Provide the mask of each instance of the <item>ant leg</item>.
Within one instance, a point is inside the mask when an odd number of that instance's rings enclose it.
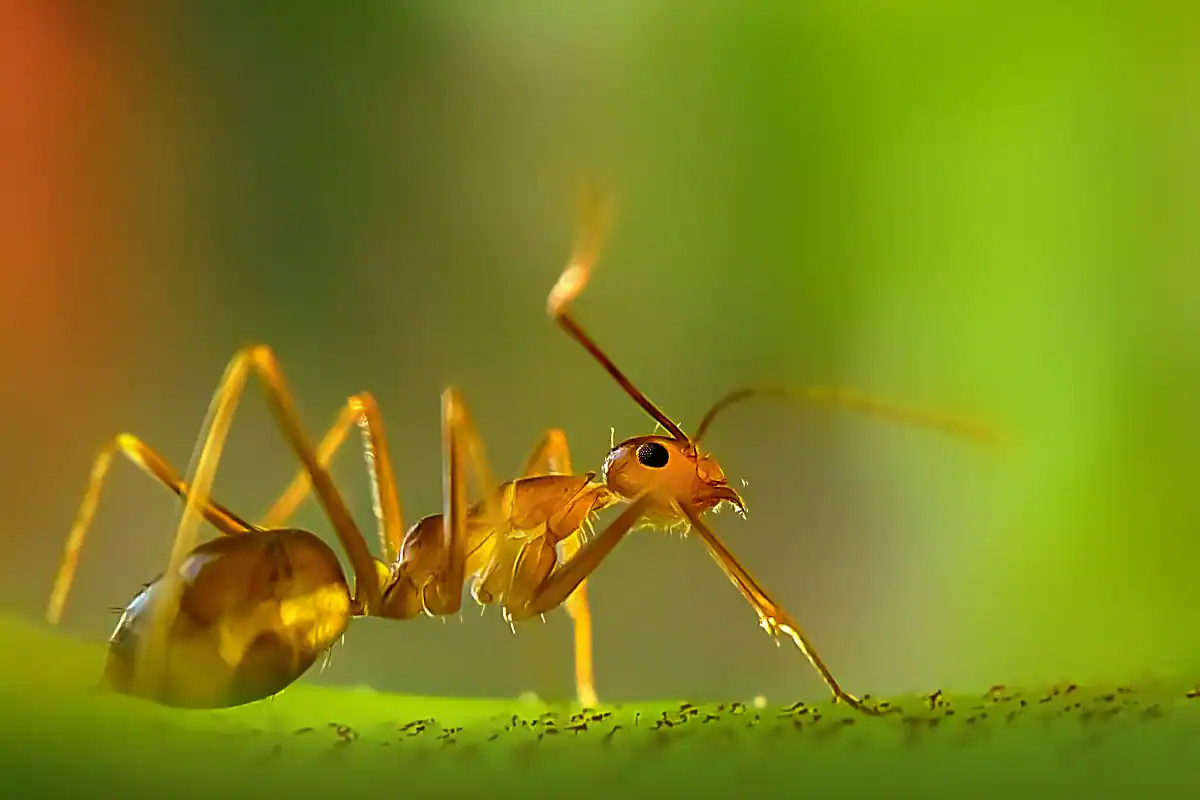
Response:
[[[523,553],[524,558],[518,560],[510,595],[515,602],[506,609],[513,621],[521,621],[549,611],[563,604],[600,565],[616,546],[639,522],[651,499],[649,492],[642,494],[631,503],[597,536],[584,543],[574,557],[555,564],[550,553],[531,552],[528,546]]]
[[[348,398],[335,421],[316,448],[315,459],[321,467],[328,468],[335,454],[345,442],[353,426],[357,424],[362,431],[364,453],[371,489],[381,548],[387,566],[395,564],[404,533],[403,514],[381,413],[372,394],[364,392]],[[301,467],[289,486],[283,491],[258,524],[265,528],[282,527],[310,492],[312,485],[307,469]]]
[[[794,619],[768,595],[766,591],[741,564],[694,510],[684,504],[676,504],[680,511],[689,521],[692,528],[706,545],[710,555],[759,616],[761,626],[776,640],[782,633],[787,635],[819,674],[837,701],[841,701],[858,711],[875,716],[884,714],[879,709],[866,705],[842,688]]]
[[[583,708],[595,708],[600,705],[595,689],[593,653],[592,615],[587,594],[587,581],[583,580],[563,604],[572,621],[574,638],[575,677],[578,701]],[[554,428],[546,431],[535,447],[527,461],[523,472],[524,476],[551,474],[570,475],[572,471],[568,441],[562,429]],[[584,543],[584,534],[580,529],[559,544],[559,557],[565,562],[574,558]]]
[[[131,433],[120,433],[96,456],[90,475],[89,484],[69,533],[51,593],[46,616],[52,626],[60,623],[68,596],[72,587],[85,537],[96,510],[101,492],[114,456],[119,452],[142,471],[168,488],[181,498],[186,498],[187,488],[179,474],[152,449]],[[210,499],[201,510],[203,517],[223,534],[233,535],[250,531],[253,527],[228,509]]]
[[[482,442],[475,428],[461,394],[452,387],[444,391],[442,397],[443,499],[441,539],[436,548],[446,554],[445,568],[441,570],[433,597],[426,598],[426,608],[429,613],[440,615],[457,613],[461,607],[469,549],[467,486],[467,463],[469,463],[476,490],[480,494],[484,519],[497,522],[503,516],[498,506],[497,484],[488,463]]]
[[[168,625],[176,616],[180,600],[178,581],[180,565],[193,548],[202,510],[209,495],[223,447],[232,423],[232,418],[251,372],[258,378],[277,426],[308,473],[315,492],[352,565],[356,584],[354,606],[360,610],[378,607],[381,592],[378,570],[365,541],[327,469],[319,463],[299,420],[290,391],[275,354],[266,345],[252,345],[239,350],[230,361],[213,397],[204,427],[207,431],[195,461],[194,474],[184,511],[178,525],[168,565],[163,578],[161,602],[151,612],[150,629],[137,656],[137,673],[156,685],[159,679]]]
[[[526,461],[522,473],[524,477],[543,475],[573,475],[567,438],[564,431],[558,428],[552,428],[545,431],[534,447]]]
[[[686,506],[680,506],[680,510],[709,549],[710,554],[759,615],[764,628],[774,636],[787,634],[815,668],[838,700],[863,713],[879,717],[884,712],[864,704],[857,698],[843,690],[794,620],[776,603],[742,566],[694,511]],[[545,559],[539,564],[530,564],[542,574],[526,574],[525,580],[532,578],[539,584],[522,606],[508,610],[515,621],[548,611],[562,603],[581,582],[591,575],[619,542],[636,525],[650,498],[650,494],[643,494],[636,500],[596,538],[585,544],[576,557],[547,573]]]

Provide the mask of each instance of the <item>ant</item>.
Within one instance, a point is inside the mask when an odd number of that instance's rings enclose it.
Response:
[[[583,707],[596,707],[587,580],[632,529],[688,527],[755,611],[763,628],[777,641],[786,635],[817,670],[836,700],[870,715],[884,713],[844,691],[796,622],[749,573],[703,519],[706,514],[726,505],[745,513],[745,503],[713,457],[698,446],[720,411],[751,396],[774,396],[851,409],[984,441],[992,434],[972,424],[891,406],[845,390],[743,389],[724,396],[707,412],[691,438],[639,391],[580,326],[569,309],[586,286],[608,231],[611,211],[609,200],[594,190],[584,194],[572,257],[548,297],[548,316],[589,353],[666,434],[634,437],[613,446],[597,473],[573,474],[566,436],[560,429],[548,429],[527,461],[523,477],[498,485],[460,392],[450,387],[441,395],[443,503],[440,513],[424,517],[404,533],[403,515],[383,421],[376,400],[367,392],[350,397],[326,436],[315,449],[301,427],[290,389],[272,349],[262,344],[242,348],[230,361],[210,406],[190,485],[148,446],[129,433],[118,435],[95,460],[89,486],[68,537],[46,614],[52,625],[60,622],[85,536],[113,455],[120,453],[184,500],[167,568],[125,607],[108,646],[103,683],[117,692],[180,708],[228,708],[271,697],[296,681],[343,636],[352,618],[370,616],[401,620],[459,613],[465,582],[478,604],[498,604],[510,623],[528,620],[563,605],[573,620],[577,698]],[[258,378],[275,421],[303,468],[258,525],[249,523],[210,497],[212,484],[236,407],[251,373]],[[327,465],[355,425],[362,433],[383,559],[374,558],[331,476]],[[284,526],[309,490],[317,497],[351,565],[351,584],[333,548],[311,532]],[[588,537],[598,513],[618,504],[626,507],[600,534]],[[224,535],[196,545],[202,518]],[[480,499],[468,504],[468,475]]]

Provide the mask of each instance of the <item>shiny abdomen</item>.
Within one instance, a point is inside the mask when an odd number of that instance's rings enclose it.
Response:
[[[164,651],[165,657],[154,677],[137,675],[139,645],[148,633],[152,608],[161,603],[165,590],[159,577],[128,604],[111,638],[105,672],[106,683],[116,691],[172,706],[190,708],[221,708],[244,704],[274,695],[303,675],[343,634],[351,617],[351,598],[344,573],[333,550],[314,534],[299,530],[272,530],[225,536],[199,546],[185,559],[178,574],[179,612],[169,626]]]

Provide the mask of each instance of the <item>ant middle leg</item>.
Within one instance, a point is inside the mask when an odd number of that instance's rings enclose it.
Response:
[[[363,435],[363,451],[366,462],[384,567],[389,568],[397,559],[404,534],[403,511],[396,482],[395,473],[381,412],[375,399],[370,393],[361,392],[347,399],[334,422],[316,448],[315,457],[317,463],[326,469],[356,424]],[[284,526],[313,487],[307,469],[301,467],[287,488],[283,491],[258,523],[261,527],[272,528]]]
[[[577,700],[583,708],[596,708],[600,703],[595,689],[592,616],[587,591],[587,581],[583,580],[563,604],[572,621],[576,690]],[[546,431],[536,445],[526,463],[523,474],[529,476],[548,474],[571,475],[572,469],[568,441],[564,431],[556,427]],[[581,548],[585,539],[584,531],[580,529],[560,543],[558,557],[564,561],[572,560]]]
[[[469,473],[480,501],[479,511],[487,523],[499,524],[503,517],[497,492],[498,484],[489,465],[482,441],[472,421],[464,400],[457,389],[446,388],[442,395],[443,499],[439,539],[434,547],[443,554],[443,561],[425,601],[427,612],[436,615],[455,614],[460,610],[468,563],[475,555],[469,528],[470,516],[467,495],[467,481]],[[494,533],[487,538],[494,540]]]
[[[449,387],[442,396],[443,486],[444,507],[441,515],[421,520],[405,540],[402,509],[381,414],[374,398],[366,392],[350,397],[314,453],[317,463],[325,469],[348,437],[351,427],[357,423],[363,431],[365,453],[386,564],[377,565],[385,592],[381,607],[385,616],[407,618],[421,611],[433,615],[453,614],[459,610],[467,563],[471,558],[467,531],[469,514],[466,496],[468,468],[485,507],[493,507],[488,517],[495,520],[496,486],[483,446],[459,392]],[[283,525],[312,489],[309,470],[303,467],[263,517],[263,526]],[[538,461],[550,469],[558,469],[563,453],[553,446]],[[397,566],[400,571],[392,576],[388,570]]]

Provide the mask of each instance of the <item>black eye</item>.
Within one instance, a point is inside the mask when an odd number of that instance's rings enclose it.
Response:
[[[669,460],[669,453],[666,447],[662,444],[658,442],[647,442],[640,445],[637,449],[636,453],[638,461],[644,466],[657,469],[666,466]]]

